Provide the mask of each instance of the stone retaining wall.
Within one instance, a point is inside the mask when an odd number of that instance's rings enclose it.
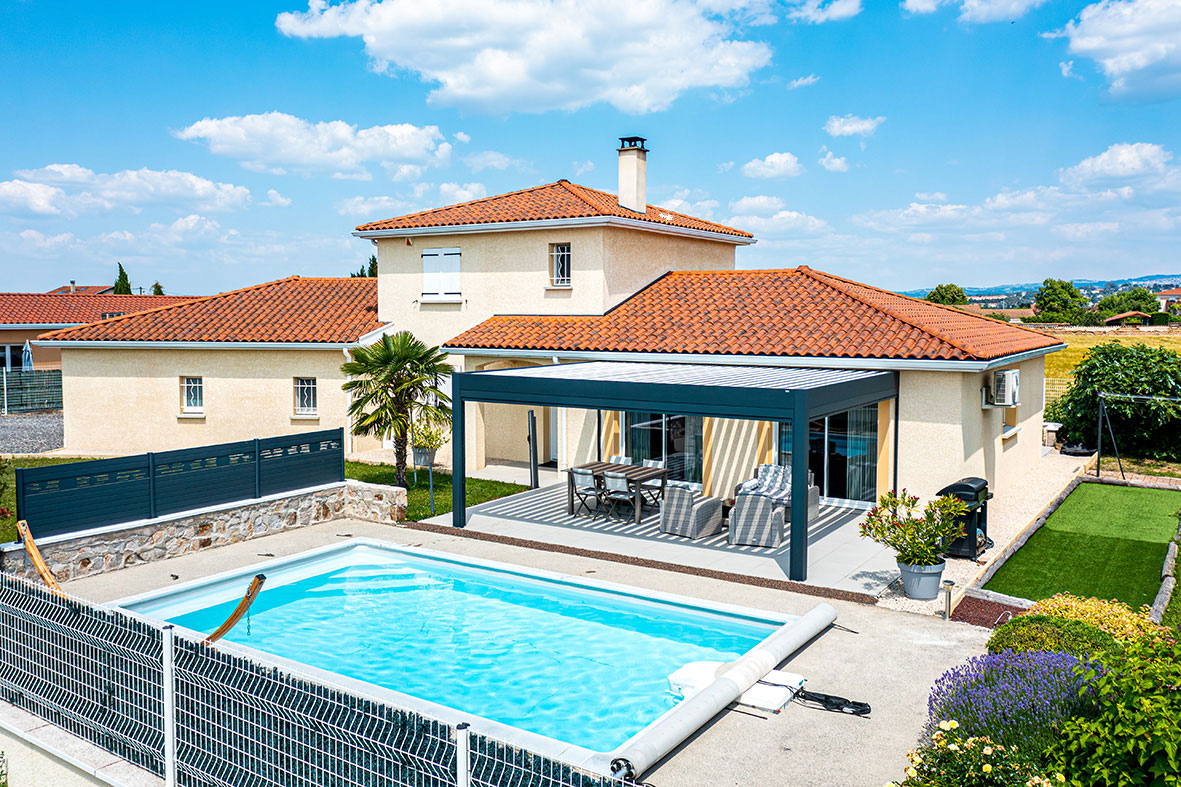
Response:
[[[280,497],[219,507],[188,516],[182,513],[138,523],[127,528],[39,544],[43,557],[59,582],[115,570],[139,563],[163,559],[340,518],[392,524],[405,518],[406,489],[370,484],[350,480],[340,485],[289,494]],[[3,571],[33,578],[37,577],[20,543],[0,548]]]

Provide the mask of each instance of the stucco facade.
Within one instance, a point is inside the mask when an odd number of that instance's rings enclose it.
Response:
[[[62,350],[65,449],[73,453],[97,455],[126,454],[166,450],[346,426],[347,399],[339,366],[346,360],[342,350],[66,349]],[[180,379],[191,375],[203,378],[204,412],[200,418],[181,412]],[[317,379],[317,416],[295,415],[293,380],[298,377]]]
[[[0,329],[0,345],[23,346],[28,341],[30,342],[49,329]],[[60,367],[60,352],[57,348],[37,346],[30,344],[33,357],[34,369],[55,369]],[[19,368],[19,356],[13,363],[13,368]]]

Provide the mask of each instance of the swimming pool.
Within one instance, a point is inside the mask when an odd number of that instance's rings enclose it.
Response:
[[[680,700],[668,691],[668,675],[689,661],[734,661],[794,618],[734,608],[706,608],[701,602],[451,556],[355,538],[347,543],[116,602],[123,608],[206,635],[230,615],[252,574],[262,570],[269,579],[249,613],[225,638],[231,642],[570,745],[587,753],[614,751],[671,710]]]

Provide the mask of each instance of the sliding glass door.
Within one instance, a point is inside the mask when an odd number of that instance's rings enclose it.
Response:
[[[877,461],[877,405],[869,405],[810,421],[808,425],[808,465],[823,497],[869,502],[876,501]],[[792,465],[791,446],[792,423],[779,424],[779,440],[778,463],[787,466]]]
[[[624,420],[625,454],[637,463],[645,459],[664,460],[669,480],[698,485],[702,483],[703,473],[703,418],[698,416],[669,415],[649,412],[626,412]]]

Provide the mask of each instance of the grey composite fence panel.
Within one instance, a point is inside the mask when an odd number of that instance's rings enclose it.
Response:
[[[255,497],[255,441],[251,440],[156,453],[154,457],[155,515],[158,516]]]
[[[35,538],[78,531],[111,524],[148,518],[151,514],[151,484],[148,455],[133,456],[31,468],[17,468],[16,475],[18,517],[27,521]]]
[[[132,456],[16,470],[17,516],[27,521],[35,538],[140,520],[344,480],[344,430],[336,429]]]
[[[177,737],[178,783],[184,787],[237,787],[242,784],[263,787],[448,787],[455,784],[455,745],[453,728],[445,723],[329,688],[205,645],[178,639],[176,654]]]
[[[0,698],[62,728],[71,733],[156,774],[163,773],[162,676],[162,635],[159,629],[121,613],[52,594],[21,579],[0,574]]]
[[[343,429],[263,439],[259,440],[259,459],[260,491],[263,496],[344,479],[344,442]]]
[[[3,404],[3,414],[57,410],[62,410],[62,379],[60,370],[2,370]]]

